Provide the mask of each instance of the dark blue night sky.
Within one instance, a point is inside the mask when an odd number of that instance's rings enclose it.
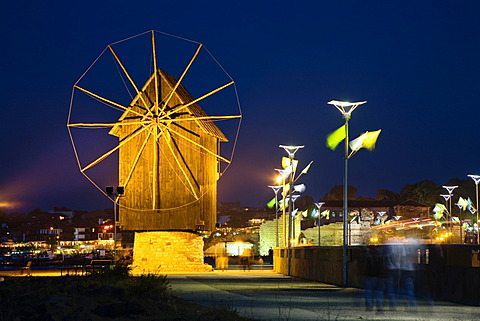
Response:
[[[341,149],[332,151],[325,147],[325,135],[344,124],[340,114],[333,106],[327,104],[328,100],[369,101],[354,111],[350,124],[352,139],[365,131],[383,129],[374,152],[362,150],[350,160],[350,184],[357,187],[359,196],[374,197],[377,189],[400,190],[403,185],[429,179],[441,185],[451,178],[480,173],[478,94],[480,89],[480,26],[478,1],[296,1],[170,1],[9,1],[0,12],[1,42],[0,89],[3,111],[0,120],[0,202],[17,202],[18,207],[6,210],[29,211],[37,206],[47,211],[56,205],[91,211],[108,207],[112,204],[79,173],[66,128],[72,86],[93,61],[108,44],[154,29],[203,43],[235,80],[244,117],[234,161],[219,183],[219,201],[240,201],[243,206],[262,206],[274,195],[269,188],[284,153],[279,144],[306,145],[297,154],[301,167],[314,160],[309,172],[302,181],[307,185],[307,194],[318,200],[335,185],[342,185],[343,165]],[[109,177],[105,183],[115,184],[115,177]]]

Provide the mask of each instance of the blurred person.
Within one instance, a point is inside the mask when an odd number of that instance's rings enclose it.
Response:
[[[217,255],[215,264],[217,269],[221,269],[223,272],[227,267],[228,269],[228,256],[225,249],[221,249],[223,250]]]
[[[242,252],[240,259],[240,261],[244,271],[248,269],[249,270],[251,269],[251,265],[253,257],[253,253],[251,249],[247,248]]]
[[[390,308],[395,311],[397,307],[397,301],[400,291],[400,286],[402,266],[402,260],[405,255],[403,244],[397,239],[385,243],[385,253],[384,257],[385,261],[386,285],[386,294],[389,301]]]
[[[418,250],[420,243],[415,239],[408,239],[407,243],[403,246],[404,250],[404,254],[401,261],[401,291],[405,298],[408,307],[416,307],[417,305],[415,295],[415,284],[416,268],[416,264],[418,260]]]
[[[376,309],[379,314],[384,311],[385,280],[385,268],[382,248],[378,246],[368,246],[366,249],[366,261],[364,274],[365,276],[365,302],[366,310],[371,311]]]

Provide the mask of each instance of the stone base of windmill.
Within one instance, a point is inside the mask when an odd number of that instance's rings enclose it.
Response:
[[[196,234],[187,232],[167,231],[150,231],[148,232],[136,232],[134,242],[132,270],[133,275],[146,274],[162,274],[170,272],[204,272],[213,270],[211,266],[204,264],[204,256],[203,249],[204,245],[203,238]]]

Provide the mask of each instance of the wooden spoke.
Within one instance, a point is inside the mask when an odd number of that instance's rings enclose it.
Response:
[[[159,160],[158,153],[159,155],[158,137],[159,135],[158,130],[159,130],[158,126],[154,126],[152,129],[154,138],[153,141],[153,165],[152,186],[152,209],[155,209],[157,206],[157,196],[159,188],[158,183],[158,174]]]
[[[180,122],[184,121],[188,121],[207,120],[213,120],[213,121],[217,120],[232,119],[236,118],[240,118],[243,117],[239,115],[235,115],[233,116],[208,116],[194,117],[182,118],[166,119],[162,119],[162,123]]]
[[[182,110],[193,104],[197,103],[197,102],[202,100],[208,97],[225,88],[233,84],[234,82],[235,81],[231,81],[231,82],[224,85],[200,97],[186,104],[180,106],[171,110],[171,111],[164,113],[164,118],[168,117],[172,114],[177,113],[181,110]]]
[[[70,124],[66,125],[69,127],[84,128],[101,128],[114,127],[118,125],[145,125],[151,122],[149,121],[140,121],[138,122],[126,122],[106,123],[78,123]]]
[[[118,149],[137,136],[151,126],[145,126],[125,139],[121,141],[118,145],[106,153],[104,154],[88,165],[81,169],[81,172],[83,172],[99,163],[100,162],[105,159]]]
[[[198,200],[199,198],[197,194],[189,176],[184,167],[187,166],[184,162],[182,164],[178,158],[173,147],[171,145],[169,141],[169,137],[173,142],[173,138],[170,134],[167,138],[166,134],[164,137],[167,145],[171,153],[187,182],[191,192],[192,192],[193,196]],[[168,128],[167,131],[168,133]]]
[[[151,38],[152,44],[152,53],[153,57],[154,69],[155,91],[155,98],[153,110],[154,115],[157,115],[158,111],[159,94],[158,85],[157,65],[156,53],[155,34],[154,30],[152,30],[152,40]]]
[[[130,169],[129,173],[126,178],[124,183],[122,184],[121,185],[126,187],[128,184],[132,176],[140,157],[144,150],[151,135],[151,132],[149,132],[146,137],[139,151],[135,157],[135,158]]]
[[[138,112],[131,108],[129,108],[119,104],[107,99],[102,97],[76,85],[73,87],[76,88],[88,94],[105,102],[120,108],[124,110],[138,115],[144,117],[145,115]]]
[[[117,62],[120,66],[127,77],[134,88],[138,96],[139,96],[143,103],[145,108],[149,111],[149,114],[152,114],[150,109],[149,109],[148,105],[145,101],[143,97],[143,96],[136,85],[126,69],[113,49],[109,44],[108,47],[113,55]]]
[[[192,140],[191,139],[170,127],[168,129],[169,131],[174,133],[184,139],[198,147],[203,150],[207,152],[217,158],[227,163],[231,163],[231,161],[213,152],[202,145]]]
[[[178,80],[174,87],[171,91],[167,97],[161,111],[161,114],[167,106],[169,102],[173,96],[184,77],[194,61],[199,53],[203,45],[201,44],[200,43],[194,55],[191,59],[187,66],[183,72],[181,76]]]

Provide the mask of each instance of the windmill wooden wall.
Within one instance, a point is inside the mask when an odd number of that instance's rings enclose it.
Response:
[[[200,229],[213,230],[216,221],[218,158],[188,141],[194,141],[215,154],[219,154],[219,142],[228,140],[211,120],[199,120],[170,124],[169,130],[145,130],[139,134],[143,127],[138,124],[128,124],[141,120],[138,113],[145,114],[145,105],[152,106],[156,96],[155,83],[159,84],[158,93],[160,100],[164,102],[178,80],[158,68],[156,80],[153,74],[141,90],[141,94],[136,96],[131,104],[131,108],[139,113],[127,111],[121,117],[122,124],[112,129],[110,133],[119,137],[119,144],[132,135],[138,135],[119,148],[119,186],[125,186],[125,195],[119,199],[119,225],[126,230],[142,231],[161,230],[195,230]],[[193,101],[191,96],[184,87],[180,84],[165,110]],[[181,118],[207,116],[198,104],[194,104],[170,116]],[[154,135],[160,135],[156,148]]]

